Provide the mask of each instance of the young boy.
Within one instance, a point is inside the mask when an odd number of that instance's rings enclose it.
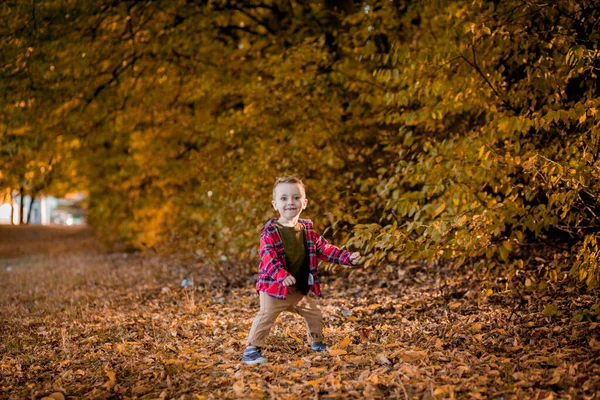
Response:
[[[266,363],[267,359],[262,355],[260,349],[264,344],[271,328],[279,314],[283,311],[296,312],[304,318],[307,326],[308,339],[313,351],[325,351],[328,347],[323,343],[322,326],[322,315],[313,298],[308,295],[309,291],[313,291],[315,295],[321,296],[317,270],[318,259],[343,265],[357,265],[361,255],[357,252],[351,253],[330,244],[321,236],[314,231],[312,221],[299,218],[301,213],[306,207],[308,202],[302,181],[294,176],[286,176],[277,179],[274,185],[272,205],[279,213],[279,218],[274,218],[267,222],[261,233],[259,251],[261,259],[256,287],[260,300],[260,309],[253,322],[242,359],[247,364]]]

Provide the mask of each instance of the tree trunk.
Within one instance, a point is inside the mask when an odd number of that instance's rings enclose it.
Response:
[[[27,216],[26,224],[28,224],[30,223],[31,213],[32,215],[33,206],[35,199],[36,195],[34,194],[32,194],[29,208]]]
[[[11,225],[15,225],[14,220],[14,201],[12,189],[11,189],[9,194],[10,196],[10,223]]]
[[[20,188],[20,204],[19,221],[19,225],[21,225],[23,224],[24,216],[24,188],[22,185]]]

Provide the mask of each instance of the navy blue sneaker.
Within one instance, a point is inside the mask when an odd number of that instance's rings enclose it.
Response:
[[[312,351],[317,352],[322,352],[327,351],[327,345],[322,342],[318,342],[320,343],[313,343],[311,346]]]
[[[249,365],[258,364],[263,364],[267,362],[267,360],[261,353],[259,348],[250,346],[245,349],[242,359],[242,363],[243,362]]]

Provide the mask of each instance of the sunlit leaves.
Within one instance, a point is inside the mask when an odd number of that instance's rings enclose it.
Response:
[[[522,25],[531,23],[519,17],[531,11],[548,24],[558,10],[515,4],[490,7],[477,3],[443,2],[439,4],[407,7],[404,17],[398,17],[383,4],[378,23],[385,27],[400,23],[401,39],[397,41],[391,28],[386,33],[393,46],[387,51],[375,51],[364,46],[361,61],[371,67],[376,90],[363,89],[368,93],[379,92],[379,96],[361,95],[361,101],[380,112],[382,122],[399,126],[401,141],[396,141],[398,156],[393,168],[377,170],[381,183],[375,187],[385,209],[379,215],[380,231],[357,226],[354,244],[373,252],[373,259],[382,259],[388,252],[398,252],[401,257],[436,259],[441,256],[461,261],[482,256],[508,264],[521,245],[557,240],[561,230],[580,243],[591,227],[597,224],[597,183],[587,178],[597,175],[597,159],[588,155],[598,149],[597,120],[588,121],[598,102],[586,69],[574,67],[585,56],[590,63],[596,56],[591,40],[585,46],[573,45],[574,36],[557,32],[555,27],[545,31],[531,27],[530,36],[523,34]],[[556,7],[573,10],[580,19],[585,14],[578,4],[566,1]],[[519,9],[517,13],[503,14],[504,6]],[[566,31],[573,33],[576,28],[565,21]],[[405,126],[410,127],[410,135],[404,134]],[[441,5],[446,10],[437,14]],[[506,17],[494,19],[499,13]],[[564,53],[569,65],[564,64]]]
[[[226,291],[218,271],[188,267],[169,257],[122,253],[103,253],[87,229],[32,227],[28,229],[1,228],[0,253],[14,266],[13,270],[0,269],[0,314],[7,322],[0,339],[0,394],[10,396],[58,399],[78,396],[83,397],[222,398],[313,397],[316,389],[322,397],[355,398],[421,398],[427,395],[488,398],[501,391],[515,398],[592,396],[599,390],[597,354],[600,348],[597,336],[599,309],[596,296],[569,286],[556,297],[535,289],[532,280],[525,281],[526,291],[504,290],[505,273],[488,276],[487,271],[438,264],[434,269],[423,263],[408,264],[403,268],[389,270],[384,287],[378,287],[382,281],[367,270],[352,270],[351,275],[327,277],[328,297],[319,302],[326,322],[325,337],[330,346],[328,353],[312,353],[304,335],[306,327],[300,316],[282,312],[263,350],[270,364],[249,366],[240,362],[247,334],[259,304],[252,284]],[[181,275],[192,273],[196,286],[180,287]],[[42,258],[15,252],[16,243],[30,253],[45,254]],[[522,275],[514,280],[523,283]]]
[[[548,3],[446,1],[402,3],[381,0],[359,9],[350,2],[327,3],[268,2],[263,6],[243,6],[237,3],[131,2],[86,4],[43,2],[39,6],[38,36],[25,29],[31,11],[25,6],[6,7],[9,34],[2,48],[8,62],[3,71],[6,111],[0,124],[11,132],[33,138],[64,137],[63,146],[78,140],[78,149],[64,155],[86,180],[92,195],[90,220],[105,237],[131,248],[151,247],[160,251],[176,251],[194,258],[200,246],[205,260],[233,260],[253,271],[257,230],[269,216],[270,183],[276,175],[295,173],[306,179],[310,204],[307,214],[336,239],[364,249],[368,266],[414,259],[452,259],[460,263],[483,258],[510,268],[526,249],[553,243],[578,254],[598,223],[598,118],[596,30],[597,10],[570,0]],[[582,254],[580,268],[593,271],[594,260]],[[592,285],[596,275],[580,276]]]

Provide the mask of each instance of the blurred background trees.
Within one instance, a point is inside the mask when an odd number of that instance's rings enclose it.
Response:
[[[0,69],[0,148],[3,187],[29,191],[85,187],[90,193],[89,221],[106,240],[125,248],[148,248],[195,258],[216,265],[225,258],[245,273],[255,270],[258,230],[272,214],[270,203],[272,181],[281,174],[296,174],[305,179],[310,203],[306,212],[332,240],[362,249],[368,266],[394,265],[409,260],[434,260],[502,268],[510,275],[535,263],[545,280],[557,281],[570,271],[591,286],[598,285],[599,169],[599,8],[591,1],[348,1],[107,1],[33,0],[0,4],[2,53]]]

